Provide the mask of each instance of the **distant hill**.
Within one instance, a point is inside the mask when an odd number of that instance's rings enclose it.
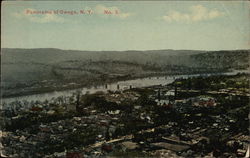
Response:
[[[235,51],[222,51],[208,52],[201,54],[191,55],[191,59],[194,61],[196,66],[206,67],[219,68],[226,68],[231,69],[229,68],[236,69],[243,69],[249,67],[250,57],[250,51],[248,50],[237,50]]]
[[[106,60],[127,61],[140,63],[153,62],[166,62],[167,59],[169,59],[169,56],[183,56],[195,54],[204,53],[204,51],[195,51],[183,50],[179,51],[171,50],[163,50],[141,51],[86,51],[66,50],[54,49],[50,48],[34,49],[10,49],[6,48],[2,50],[3,63],[24,62],[31,62],[47,64],[52,63],[69,60],[80,60],[84,61],[89,60],[97,61]]]
[[[65,50],[49,48],[35,49],[15,49],[3,48],[1,51],[2,84],[1,85],[3,89],[13,89],[27,87],[38,83],[41,88],[45,81],[51,81],[48,83],[66,83],[70,81],[79,82],[86,84],[92,81],[100,79],[121,78],[121,76],[139,77],[157,73],[195,73],[218,70],[217,71],[235,69],[245,69],[249,67],[249,62],[250,50],[222,51],[203,51],[181,50],[166,50],[132,51],[87,51]]]

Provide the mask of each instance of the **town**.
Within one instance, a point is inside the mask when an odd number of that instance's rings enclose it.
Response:
[[[250,34],[249,23],[249,1],[240,0],[236,2],[196,1],[181,2],[177,1],[48,1],[12,1],[4,0],[1,7],[1,37],[5,40],[1,40],[0,101],[0,158],[124,158],[229,158],[250,158],[250,112],[250,46],[248,35]]]
[[[62,96],[41,102],[16,101],[12,103],[10,107],[1,111],[4,116],[4,127],[2,133],[1,148],[4,148],[2,155],[6,157],[17,158],[36,158],[44,157],[49,158],[70,157],[243,157],[249,155],[249,99],[250,95],[249,90],[249,74],[243,73],[239,73],[235,75],[195,76],[187,78],[176,78],[172,83],[164,85],[162,84],[138,88],[130,86],[128,89],[124,90],[117,88],[117,90],[104,92],[97,92],[93,94],[82,94],[81,91],[77,91],[69,97]]]

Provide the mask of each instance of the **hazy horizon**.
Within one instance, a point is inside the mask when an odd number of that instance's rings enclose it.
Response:
[[[150,50],[131,50],[133,49],[129,50],[130,49],[126,50],[84,50],[74,49],[70,49],[54,48],[50,47],[52,48],[47,47],[49,48],[8,48],[4,47],[6,48],[0,48],[3,49],[54,49],[66,51],[88,51],[99,52],[103,51],[101,52],[115,51],[119,52],[134,51],[167,51],[165,50],[170,51],[235,51],[246,50],[246,51],[250,50],[250,48],[248,49],[232,49],[216,50],[198,50],[192,49],[194,50],[188,49],[158,49],[152,50],[154,49]]]

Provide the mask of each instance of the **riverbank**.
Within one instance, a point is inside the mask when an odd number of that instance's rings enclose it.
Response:
[[[113,77],[106,76],[105,78],[99,78],[84,80],[79,79],[73,80],[75,82],[73,82],[69,80],[51,83],[36,83],[41,87],[28,87],[16,89],[12,89],[7,91],[5,89],[1,94],[1,98],[4,99],[16,97],[20,97],[25,96],[34,95],[47,93],[64,91],[68,90],[72,90],[76,89],[96,87],[123,81],[130,80],[141,79],[149,77],[161,77],[177,75],[193,75],[200,74],[227,73],[230,71],[209,71],[207,72],[199,72],[189,73],[191,72],[183,73],[179,73],[159,72],[151,73],[135,75],[125,75]]]

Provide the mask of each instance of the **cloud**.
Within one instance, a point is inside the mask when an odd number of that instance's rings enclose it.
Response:
[[[109,7],[107,7],[103,5],[97,5],[94,9],[95,13],[101,15],[108,15],[114,17],[121,18],[119,19],[124,19],[129,17],[133,15],[132,13],[126,12],[122,12],[119,8],[115,6]],[[107,11],[113,13],[111,14],[105,14],[105,10],[107,13]]]
[[[194,5],[196,6],[191,6],[188,13],[180,13],[182,12],[172,10],[167,13],[168,14],[164,16],[161,18],[168,22],[196,22],[201,21],[214,19],[220,17],[224,15],[224,13],[215,9],[211,10],[210,10],[205,7],[201,5]]]
[[[48,11],[46,12],[48,13],[44,13],[47,11],[40,11],[34,9],[28,8],[26,9],[21,12],[19,12],[13,13],[13,16],[20,19],[26,19],[33,22],[40,23],[48,23],[52,22],[61,23],[65,21],[65,19],[57,15],[52,12]]]

